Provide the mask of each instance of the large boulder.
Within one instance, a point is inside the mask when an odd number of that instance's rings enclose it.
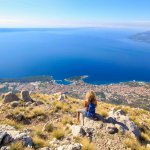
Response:
[[[83,126],[88,128],[101,129],[103,125],[103,122],[101,121],[96,121],[90,118],[84,117],[84,125]]]
[[[21,90],[21,99],[25,101],[25,102],[29,102],[33,101],[31,97],[30,96],[29,91],[27,91],[23,90],[22,92]]]
[[[85,127],[97,129],[102,127],[104,125],[102,124],[106,122],[106,121],[101,115],[97,114],[96,115],[94,119],[86,117],[81,114],[80,117],[80,122],[81,126],[84,126]]]
[[[69,128],[71,128],[72,134],[74,137],[80,136],[84,136],[86,134],[84,130],[81,126],[77,125],[73,125]]]
[[[120,110],[115,111],[113,108],[109,113],[109,115],[107,119],[109,123],[111,123],[115,124],[116,128],[117,126],[119,131],[120,128],[121,130],[129,133],[137,138],[141,137],[140,136],[140,131],[136,124],[132,121],[130,119],[125,113],[124,111]]]
[[[16,95],[11,92],[9,92],[3,95],[3,100],[5,103],[9,103],[15,101],[19,101],[20,100]]]

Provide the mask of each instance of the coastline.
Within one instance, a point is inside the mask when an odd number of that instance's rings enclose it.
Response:
[[[57,79],[53,79],[55,78],[53,76],[45,75],[40,75],[36,76],[31,76],[16,78],[0,78],[0,83],[6,83],[4,82],[12,83],[14,82],[19,83],[23,83],[40,82],[49,82],[55,84],[66,85],[79,83],[83,83],[87,84],[100,86],[105,85],[117,84],[126,83],[131,83],[129,82],[134,83],[134,82],[141,83],[150,83],[150,81],[138,80],[125,80],[113,82],[105,81],[104,82],[96,81],[90,82],[87,80],[89,77],[88,75],[74,76],[68,78],[60,79],[61,80]]]

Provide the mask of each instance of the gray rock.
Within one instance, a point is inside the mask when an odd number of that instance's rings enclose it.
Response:
[[[2,145],[6,144],[10,142],[13,142],[22,141],[24,145],[25,146],[32,147],[33,144],[32,139],[29,135],[29,132],[24,131],[22,132],[18,131],[14,128],[8,125],[0,125],[0,146],[4,146]]]
[[[43,147],[45,148],[41,148],[40,150],[52,150],[48,147]]]
[[[7,144],[11,142],[12,140],[11,134],[10,136],[7,132],[3,131],[0,131],[0,146],[6,145]]]
[[[32,103],[32,106],[38,106],[44,104],[43,102],[39,101],[34,101],[36,102]]]
[[[108,124],[106,128],[107,132],[110,134],[114,134],[118,132],[118,130],[114,125],[110,124]]]
[[[13,141],[13,137],[12,139],[11,135],[8,134],[3,138],[2,145],[6,145]]]
[[[56,150],[81,150],[82,146],[80,143],[74,143],[76,144],[65,145],[58,147],[58,149]]]
[[[84,130],[81,126],[75,125],[73,125],[69,128],[71,128],[73,136],[75,137],[78,136],[84,136],[86,134]]]
[[[125,129],[123,128],[124,127],[118,124],[115,124],[115,126],[118,130],[119,132],[123,134],[124,132],[125,134]]]
[[[25,102],[29,102],[32,101],[32,100],[29,94],[29,91],[21,91],[21,99],[25,101]]]
[[[8,146],[3,146],[3,148],[2,146],[0,150],[10,150],[10,147]]]
[[[83,122],[81,118],[80,120],[82,121],[81,124],[83,126],[89,128],[100,129],[102,127],[102,123],[104,122],[100,121],[96,121],[92,119],[85,117],[83,117]],[[81,116],[82,116],[82,115],[81,114]]]
[[[24,119],[24,115],[20,114],[19,114],[14,118],[18,121],[22,121]]]
[[[3,100],[6,104],[7,103],[15,101],[19,101],[20,100],[16,95],[11,92],[7,93],[3,96]]]
[[[124,112],[121,110],[116,110],[118,111],[113,110],[112,109],[109,113],[108,119],[110,123],[112,123],[116,125],[117,124],[121,126],[121,127],[120,129],[124,131],[126,131],[137,138],[141,137],[140,136],[140,131],[136,124],[132,121],[130,120],[128,116],[126,116]]]
[[[7,132],[3,131],[0,131],[0,147],[2,144],[3,139],[7,134]]]
[[[27,133],[18,133],[14,138],[14,140],[21,140],[22,138],[27,136]]]
[[[30,102],[26,102],[25,105],[27,107],[32,104],[31,100]]]
[[[13,101],[15,102],[11,102],[10,104],[12,107],[16,107],[21,103],[18,101]]]

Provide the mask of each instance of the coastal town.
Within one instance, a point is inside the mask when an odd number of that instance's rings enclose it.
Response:
[[[138,82],[134,81],[130,82],[124,82],[116,84],[96,85],[86,83],[82,80],[75,82],[66,85],[62,84],[59,84],[55,82],[50,81],[48,82],[36,81],[38,82],[29,82],[25,83],[17,82],[8,82],[0,83],[0,94],[2,94],[10,91],[14,93],[16,93],[22,90],[27,90],[34,93],[52,94],[57,93],[62,93],[62,94],[74,97],[81,99],[84,99],[84,96],[87,91],[92,90],[96,92],[97,98],[98,100],[103,101],[107,103],[110,103],[120,105],[129,105],[133,107],[140,108],[148,110],[150,110],[150,83],[142,82]]]

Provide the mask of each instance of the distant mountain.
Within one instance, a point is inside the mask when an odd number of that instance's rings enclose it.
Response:
[[[129,37],[130,39],[141,42],[150,43],[150,31],[146,31],[148,32],[138,33]]]

